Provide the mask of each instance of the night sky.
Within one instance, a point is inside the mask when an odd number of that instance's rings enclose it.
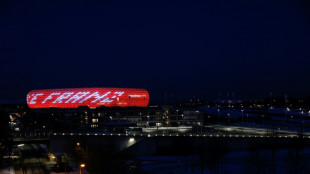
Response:
[[[279,96],[286,94],[295,97],[310,95],[310,83],[309,79],[310,71],[310,5],[304,1],[260,1],[219,1],[207,2],[197,1],[193,2],[167,1],[142,1],[135,3],[108,1],[43,1],[39,0],[29,1],[14,1],[9,0],[0,2],[0,99],[12,99],[25,98],[24,91],[36,89],[90,87],[118,87],[145,88],[150,92],[151,102],[163,102],[165,93],[178,102],[180,94],[183,101],[191,98],[216,99],[220,91],[225,98],[229,93],[235,92],[235,98],[268,97],[270,91]]]

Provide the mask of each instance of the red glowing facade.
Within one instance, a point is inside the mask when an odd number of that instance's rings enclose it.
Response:
[[[49,108],[53,107],[58,108],[76,108],[80,106],[87,106],[91,108],[94,108],[102,106],[109,107],[129,107],[133,106],[140,107],[146,107],[149,102],[149,95],[148,91],[144,89],[122,88],[70,88],[66,89],[58,89],[36,90],[30,91],[27,95],[27,103],[30,108]]]

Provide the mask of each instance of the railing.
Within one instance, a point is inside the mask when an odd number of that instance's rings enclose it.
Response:
[[[171,134],[143,134],[145,133],[139,134],[132,134],[112,133],[74,133],[64,132],[60,132],[58,133],[53,133],[50,135],[55,136],[119,136],[138,137],[200,137],[219,138],[310,138],[310,136],[301,136],[292,134],[290,135],[252,135],[232,134],[179,134],[175,133]]]

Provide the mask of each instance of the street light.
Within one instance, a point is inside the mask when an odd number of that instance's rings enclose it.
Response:
[[[148,118],[147,125],[150,127],[149,123],[150,119],[149,117],[151,116],[147,115],[147,120]]]
[[[244,110],[241,110],[242,114],[242,124],[243,122],[243,114]]]
[[[80,163],[80,174],[81,174],[81,169],[85,167],[86,166],[83,162],[81,165]]]

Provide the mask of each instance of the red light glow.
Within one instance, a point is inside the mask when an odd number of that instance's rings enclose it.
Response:
[[[91,108],[94,108],[102,106],[109,107],[128,107],[132,106],[141,107],[146,107],[149,102],[149,93],[144,89],[122,88],[69,88],[67,89],[58,89],[36,90],[30,91],[27,95],[27,103],[30,108],[48,108],[52,107],[59,108],[76,108],[80,106],[87,106]]]

